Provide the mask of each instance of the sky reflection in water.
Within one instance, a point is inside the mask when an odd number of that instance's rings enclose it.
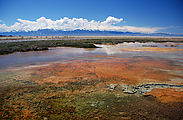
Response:
[[[65,61],[81,59],[86,60],[91,60],[104,59],[101,57],[102,58],[96,57],[91,57],[93,56],[100,55],[105,56],[110,58],[112,56],[114,60],[115,57],[118,58],[140,57],[153,57],[165,59],[183,61],[183,51],[171,52],[167,52],[139,51],[124,51],[120,49],[126,48],[124,49],[140,48],[147,47],[151,48],[150,45],[154,48],[168,48],[183,49],[183,44],[167,43],[140,43],[136,42],[134,43],[125,43],[114,45],[96,45],[103,48],[90,49],[78,48],[63,47],[51,48],[49,50],[45,51],[40,51],[22,52],[18,52],[11,54],[5,55],[1,55],[0,58],[0,69],[3,70],[3,69],[11,67],[11,68],[31,65],[42,64],[64,60]],[[171,44],[172,45],[174,46],[172,48]]]

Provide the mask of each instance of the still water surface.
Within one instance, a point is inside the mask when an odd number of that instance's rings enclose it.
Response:
[[[171,60],[175,60],[181,62],[183,62],[183,44],[179,43],[180,44],[174,43],[169,43],[171,42],[165,43],[140,43],[136,42],[134,43],[125,43],[114,45],[95,45],[103,48],[89,49],[79,48],[63,47],[49,48],[49,50],[45,51],[40,51],[22,52],[18,52],[11,54],[5,55],[1,55],[0,58],[0,70],[6,69],[7,68],[20,67],[22,66],[37,65],[50,63],[58,61],[65,61],[81,59],[84,60],[91,60],[104,59],[105,55],[105,59],[107,58],[111,58],[112,56],[112,59],[118,58],[122,58],[143,57],[148,57],[166,59]],[[159,50],[153,51],[157,48],[164,48],[168,51],[157,51]],[[143,49],[139,51],[142,48],[146,48],[151,49],[147,51]],[[132,49],[136,48],[139,50],[134,50]],[[99,57],[99,56],[103,56],[103,57]],[[171,50],[174,49],[174,51]],[[127,49],[128,51],[125,50]]]

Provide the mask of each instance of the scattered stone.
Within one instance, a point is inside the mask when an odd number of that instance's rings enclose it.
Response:
[[[110,88],[108,89],[112,91],[115,90],[115,88],[119,85],[117,84],[111,84],[108,86]]]
[[[134,94],[138,91],[135,89],[136,88],[130,85],[122,85],[122,91],[125,93],[132,94]]]
[[[143,85],[136,86],[128,85],[121,85],[122,89],[123,92],[129,94],[135,94],[136,93],[146,95],[144,94],[150,92],[155,88],[183,88],[183,85],[176,85],[162,84],[145,84]]]

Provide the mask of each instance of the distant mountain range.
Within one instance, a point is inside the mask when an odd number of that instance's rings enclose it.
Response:
[[[59,30],[47,29],[43,29],[41,30],[36,31],[32,31],[24,32],[26,31],[16,32],[1,32],[0,35],[13,36],[183,36],[183,34],[176,34],[160,33],[142,33],[126,32],[109,31],[90,30],[82,30],[66,31]]]

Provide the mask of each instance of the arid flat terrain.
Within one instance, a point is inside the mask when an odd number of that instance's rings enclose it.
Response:
[[[68,39],[74,40],[74,39],[78,40],[83,39],[140,39],[144,40],[142,39],[149,40],[169,40],[180,41],[178,40],[182,41],[183,39],[183,37],[171,37],[161,36],[163,37],[159,36],[14,36],[10,37],[0,37],[0,40],[16,40],[31,39],[66,39],[70,40]]]

